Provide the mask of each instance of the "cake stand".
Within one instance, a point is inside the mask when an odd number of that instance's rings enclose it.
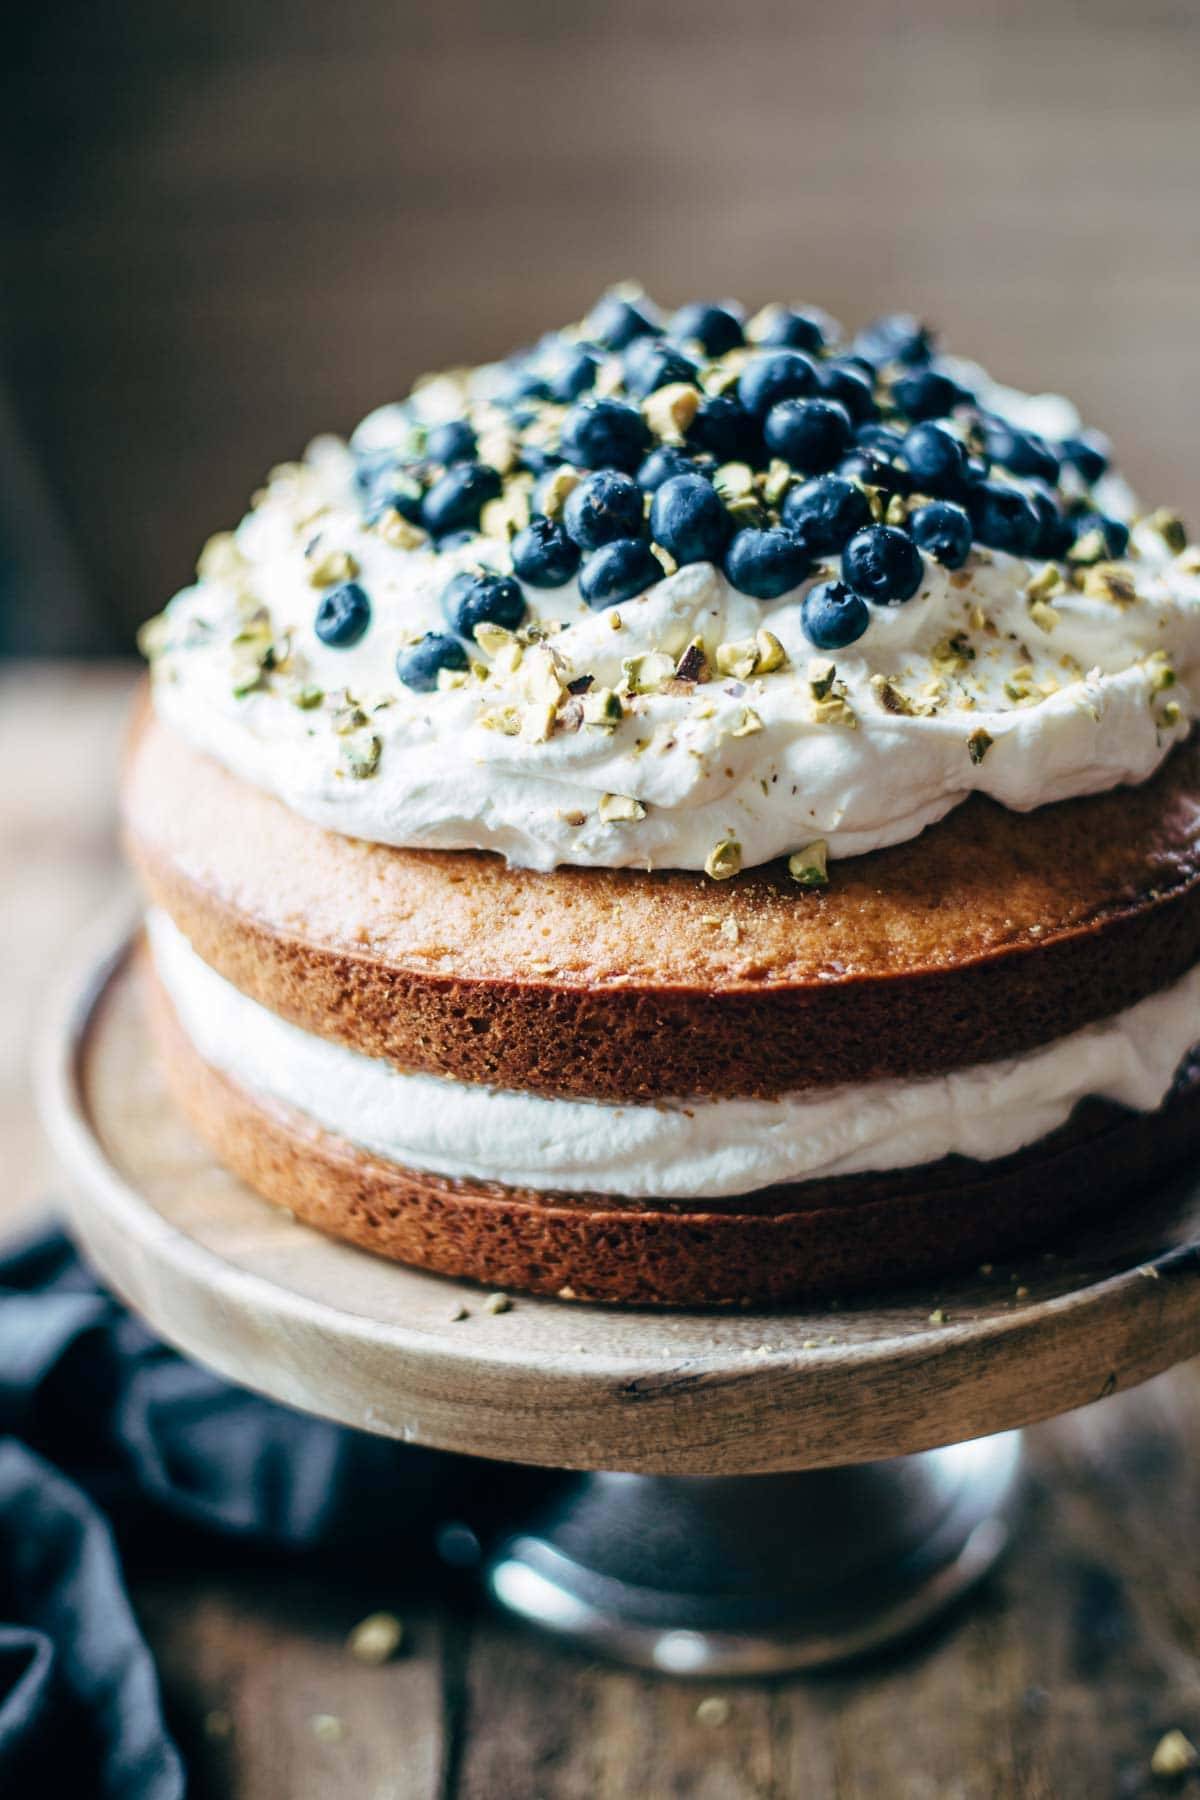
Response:
[[[516,1297],[504,1311],[477,1287],[410,1270],[322,1237],[261,1200],[215,1163],[170,1106],[146,1037],[125,933],[92,951],[47,1025],[39,1081],[46,1122],[69,1177],[68,1202],[75,1234],[104,1279],[170,1343],[239,1384],[360,1429],[438,1448],[563,1471],[535,1512],[487,1554],[484,1578],[501,1606],[571,1641],[645,1668],[705,1676],[819,1667],[884,1645],[933,1617],[990,1569],[1014,1531],[1021,1427],[1135,1384],[1200,1350],[1200,1181],[1135,1198],[1118,1219],[1020,1261],[911,1290],[787,1310],[649,1311]]]

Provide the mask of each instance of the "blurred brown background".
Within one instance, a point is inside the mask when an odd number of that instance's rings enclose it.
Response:
[[[608,280],[635,272],[666,301],[726,294],[810,299],[854,322],[887,304],[917,308],[1002,376],[1066,388],[1121,444],[1125,466],[1143,492],[1200,514],[1195,418],[1200,397],[1200,205],[1200,10],[1185,0],[965,4],[933,0],[784,4],[774,0],[618,0],[608,4],[283,0],[10,1],[0,109],[5,165],[1,357],[10,403],[0,414],[0,649],[95,650],[128,644],[133,625],[186,578],[202,537],[237,517],[263,470],[324,428],[345,428],[428,366],[502,353],[547,325],[577,317]]]

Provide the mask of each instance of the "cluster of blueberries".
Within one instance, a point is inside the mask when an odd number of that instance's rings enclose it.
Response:
[[[643,302],[613,294],[592,312],[582,344],[554,336],[508,364],[502,402],[519,437],[519,466],[534,476],[531,520],[510,545],[514,578],[481,568],[455,575],[443,597],[448,633],[434,633],[399,654],[400,679],[421,691],[435,688],[439,670],[467,667],[464,642],[482,621],[515,628],[526,612],[520,583],[549,590],[575,579],[587,605],[604,608],[640,594],[664,574],[652,544],[678,563],[716,563],[736,590],[768,602],[796,589],[822,557],[842,556],[842,578],[810,589],[801,607],[804,633],[818,649],[844,648],[868,629],[868,605],[902,604],[922,585],[925,555],[952,569],[964,564],[973,542],[1023,555],[1064,558],[1083,534],[1097,532],[1106,556],[1125,552],[1128,528],[1077,498],[1065,503],[1057,488],[1065,466],[1076,471],[1075,491],[1095,484],[1108,467],[1107,445],[1092,433],[1055,444],[978,408],[975,396],[938,364],[928,331],[906,314],[879,319],[844,352],[828,350],[823,319],[780,306],[769,314],[735,383],[702,397],[680,445],[656,440],[640,405],[664,385],[699,382],[704,365],[744,346],[744,322],[729,306],[693,303],[663,323]],[[427,530],[439,549],[471,540],[483,508],[504,489],[499,471],[480,458],[473,425],[461,418],[429,429],[420,459],[398,464],[393,453],[362,455],[356,474],[369,520],[392,508]],[[358,584],[348,582],[322,599],[316,631],[329,644],[357,642],[369,620],[369,601]],[[738,463],[759,471],[782,461],[795,476],[775,508],[753,493],[732,498],[713,479],[723,464]],[[567,407],[556,450],[520,437],[548,408]],[[557,517],[546,511],[547,486],[564,463],[582,475]],[[867,489],[888,501],[919,495],[903,526],[876,522]],[[625,397],[591,394],[602,358],[622,357]]]

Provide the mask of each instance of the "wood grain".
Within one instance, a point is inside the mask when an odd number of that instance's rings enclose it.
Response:
[[[551,1649],[461,1600],[431,1601],[395,1569],[355,1578],[290,1566],[216,1572],[218,1551],[139,1576],[135,1594],[162,1673],[171,1718],[189,1761],[192,1800],[625,1800],[1045,1800],[1139,1800],[1200,1793],[1196,1779],[1173,1789],[1151,1779],[1148,1760],[1162,1731],[1179,1725],[1200,1743],[1200,1575],[1194,1538],[1200,1500],[1200,1365],[1194,1363],[1032,1433],[1033,1477],[1016,1550],[974,1605],[904,1657],[824,1679],[704,1689],[729,1700],[728,1723],[707,1729],[695,1719],[701,1693],[685,1684],[633,1677]],[[40,1009],[69,927],[102,906],[118,883],[106,765],[127,693],[123,674],[17,668],[0,677],[0,720],[7,776],[1,801],[0,1152],[21,1177],[0,1190],[0,1220],[44,1189],[50,1158],[37,1152],[24,1071],[28,1024]],[[348,1624],[383,1605],[403,1614],[410,1644],[405,1658],[381,1670],[362,1668],[341,1647]],[[338,1745],[317,1743],[308,1720],[316,1710],[343,1716],[348,1730]],[[52,758],[32,727],[50,717],[56,722]],[[205,1717],[227,1712],[231,1735],[208,1735]]]

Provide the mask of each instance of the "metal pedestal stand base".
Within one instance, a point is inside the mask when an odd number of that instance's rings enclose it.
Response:
[[[815,1669],[879,1649],[922,1626],[963,1594],[991,1568],[1008,1543],[1009,1528],[1004,1515],[1020,1466],[1020,1433],[1010,1433],[891,1460],[794,1474],[721,1478],[644,1476],[610,1473],[581,1476],[559,1491],[527,1530],[504,1543],[486,1571],[490,1590],[503,1607],[545,1630],[631,1665],[677,1675],[716,1677]]]

